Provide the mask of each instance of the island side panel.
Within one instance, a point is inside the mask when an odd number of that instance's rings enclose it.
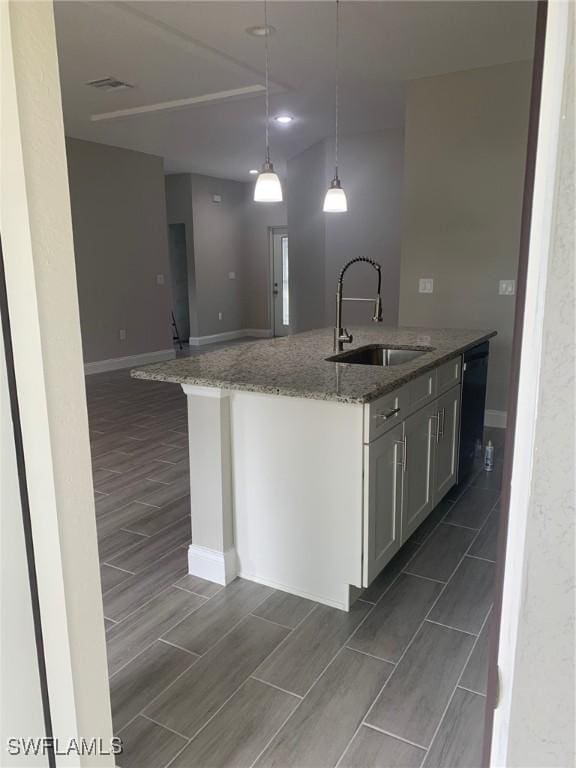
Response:
[[[189,573],[222,584],[229,584],[237,575],[237,565],[233,531],[230,429],[230,404],[229,393],[216,388],[199,387],[192,385],[182,385],[187,396],[189,444],[191,524],[192,541],[188,554]]]
[[[347,610],[349,606],[350,584],[360,588],[362,577],[362,474],[363,406],[325,401],[250,393],[235,392],[231,394],[232,472],[234,535],[240,576]]]

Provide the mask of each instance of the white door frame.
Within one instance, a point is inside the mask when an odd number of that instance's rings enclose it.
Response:
[[[269,265],[269,299],[270,325],[272,331],[272,335],[276,337],[276,319],[274,293],[274,237],[277,235],[288,235],[288,230],[287,226],[277,226],[275,227],[269,227],[269,257],[268,261]],[[287,335],[285,334],[277,334],[280,335]]]
[[[0,2],[0,39],[2,108],[0,118],[0,165],[1,181],[0,218],[16,386],[19,405],[39,603],[46,667],[47,688],[54,736],[66,746],[70,739],[102,738],[102,744],[110,744],[112,729],[85,390],[67,169],[53,7],[51,2]],[[57,766],[114,766],[114,756],[83,756],[57,757]],[[2,744],[0,763],[9,766]],[[44,735],[25,733],[13,735],[27,737]]]

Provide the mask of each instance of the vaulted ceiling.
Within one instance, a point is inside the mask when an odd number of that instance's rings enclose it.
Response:
[[[155,2],[78,2],[66,0],[55,3],[58,45],[66,132],[70,136],[161,155],[167,171],[191,171],[248,181],[248,169],[260,167],[263,157],[264,98],[261,88],[264,81],[264,39],[247,35],[246,28],[263,23],[263,2]],[[342,42],[341,131],[348,133],[381,129],[392,112],[402,108],[403,86],[407,80],[526,59],[532,57],[535,11],[534,2],[366,2],[346,0],[341,3]],[[285,110],[296,118],[290,126],[271,125],[272,154],[280,172],[285,160],[333,132],[333,70],[334,2],[297,0],[291,2],[269,1],[269,21],[277,32],[270,38],[272,58],[272,115]],[[110,75],[135,87],[106,93],[86,83]],[[200,103],[179,105],[172,102],[197,98]]]

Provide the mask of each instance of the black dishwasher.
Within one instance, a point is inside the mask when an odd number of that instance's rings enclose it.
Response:
[[[478,450],[483,444],[484,418],[489,348],[489,342],[485,342],[466,351],[463,356],[460,435],[458,483],[460,484],[468,478],[474,467],[478,467]]]

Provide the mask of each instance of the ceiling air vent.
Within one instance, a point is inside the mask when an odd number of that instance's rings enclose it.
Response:
[[[110,76],[103,78],[97,79],[84,83],[87,85],[106,92],[116,91],[134,87],[133,85]]]

